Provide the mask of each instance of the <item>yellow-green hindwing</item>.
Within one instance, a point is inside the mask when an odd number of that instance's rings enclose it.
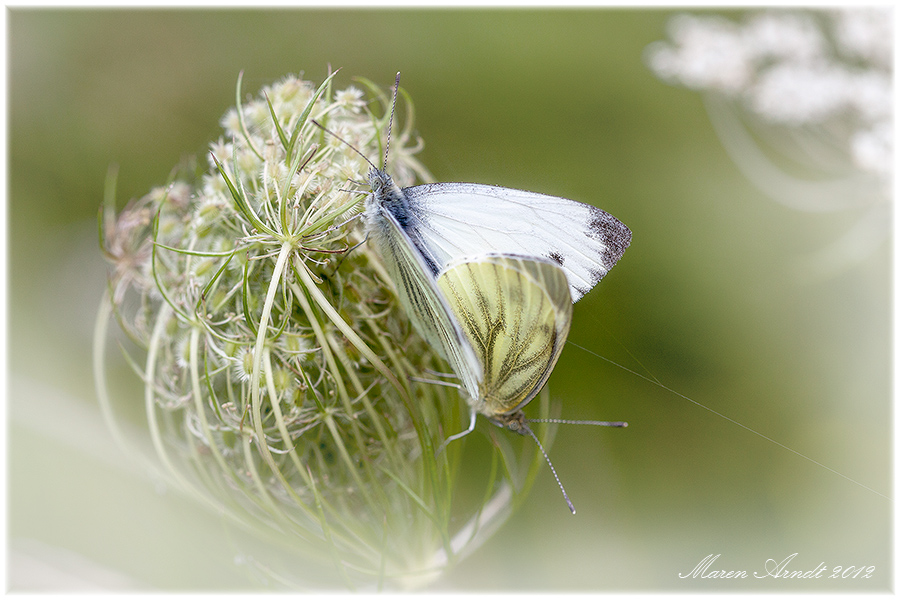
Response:
[[[438,277],[437,284],[482,367],[482,377],[475,409],[489,417],[495,417],[518,410],[532,399],[545,384],[561,352],[570,327],[572,312],[572,302],[566,274],[550,261],[507,255],[489,255],[451,263]]]

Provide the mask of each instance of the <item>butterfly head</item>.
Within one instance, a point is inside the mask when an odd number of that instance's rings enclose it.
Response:
[[[511,413],[496,415],[488,418],[496,425],[503,428],[508,429],[521,435],[529,435],[529,429],[523,411],[519,410]]]
[[[396,187],[391,177],[384,171],[373,167],[368,171],[367,180],[375,196],[380,197],[384,195],[386,190]]]
[[[408,220],[408,201],[400,187],[395,184],[390,176],[383,170],[373,168],[368,171],[367,179],[373,193],[367,200],[367,208],[378,211],[383,210],[390,212],[401,225],[405,226]]]

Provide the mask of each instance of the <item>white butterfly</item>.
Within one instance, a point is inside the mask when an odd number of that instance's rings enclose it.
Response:
[[[506,188],[468,183],[435,183],[400,189],[385,171],[372,165],[367,177],[372,191],[366,198],[364,218],[370,241],[375,245],[397,289],[398,296],[418,333],[448,361],[466,394],[470,409],[469,429],[447,439],[445,443],[474,431],[477,414],[482,414],[498,425],[531,436],[543,452],[540,442],[527,425],[522,408],[536,396],[546,382],[563,348],[571,323],[572,305],[598,283],[620,258],[632,239],[630,230],[613,216],[595,207],[562,198]],[[592,422],[620,427],[624,423]],[[575,512],[563,488],[568,506]]]
[[[499,425],[520,431],[524,419],[520,409],[536,395],[546,381],[562,349],[571,321],[571,304],[592,288],[615,264],[629,244],[632,235],[625,225],[601,209],[562,198],[492,186],[463,183],[435,183],[400,189],[385,172],[373,167],[367,176],[373,192],[366,198],[365,220],[369,234],[396,285],[399,297],[418,332],[447,359],[467,394],[473,412],[468,432],[474,428],[475,414],[480,412]],[[537,358],[523,348],[528,337],[550,346]],[[521,378],[524,370],[534,385],[524,393],[508,384],[510,378]],[[489,330],[495,339],[484,338]]]

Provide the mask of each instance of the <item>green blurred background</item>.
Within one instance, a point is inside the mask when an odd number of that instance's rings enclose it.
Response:
[[[417,129],[427,144],[420,157],[439,181],[475,181],[559,195],[599,205],[625,222],[635,233],[631,248],[604,282],[576,306],[571,342],[558,364],[549,388],[566,418],[628,420],[625,431],[561,426],[550,454],[579,514],[571,517],[548,470],[542,472],[526,505],[492,539],[435,585],[437,590],[534,591],[886,591],[891,584],[890,248],[886,243],[862,263],[828,277],[815,277],[798,268],[803,258],[838,238],[855,214],[800,214],[768,200],[745,180],[723,151],[697,93],[660,83],[644,65],[644,48],[664,36],[669,10],[343,10],[75,11],[8,11],[9,253],[8,584],[15,590],[81,589],[256,590],[268,584],[245,561],[272,551],[172,492],[120,454],[101,420],[91,375],[91,331],[106,276],[95,229],[108,165],[119,164],[119,204],[165,182],[170,170],[184,155],[201,153],[220,132],[218,119],[233,102],[237,73],[242,70],[248,94],[290,72],[321,82],[329,66],[340,67],[339,88],[359,74],[388,87],[398,69],[417,107]],[[763,571],[765,561],[795,554],[791,569],[876,566],[871,580],[681,580],[705,555],[721,554],[714,568]],[[593,352],[679,392],[669,392],[594,355]],[[135,383],[120,386],[143,402]]]

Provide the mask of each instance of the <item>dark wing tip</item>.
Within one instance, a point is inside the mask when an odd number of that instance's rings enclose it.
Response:
[[[592,207],[588,225],[590,236],[602,242],[606,248],[602,255],[604,266],[607,271],[612,268],[624,253],[625,249],[630,245],[632,234],[629,228],[620,221],[608,213],[596,207]]]

